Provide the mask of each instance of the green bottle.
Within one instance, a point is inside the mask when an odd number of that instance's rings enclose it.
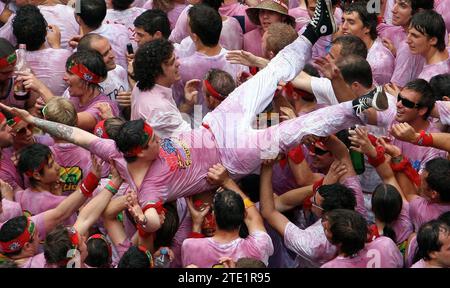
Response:
[[[350,150],[350,155],[353,166],[355,171],[357,175],[364,173],[365,169],[364,156],[365,155],[361,153],[353,150]]]

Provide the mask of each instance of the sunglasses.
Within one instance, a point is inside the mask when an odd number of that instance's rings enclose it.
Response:
[[[412,109],[421,107],[420,106],[420,105],[405,98],[399,93],[397,97],[397,102],[401,102],[404,107]]]
[[[324,210],[321,206],[317,204],[316,198],[316,194],[318,193],[315,193],[313,197],[311,203],[312,201],[312,206],[318,209],[323,211]]]
[[[325,150],[322,149],[314,145],[312,145],[309,147],[309,151],[314,154],[319,156],[326,155],[324,154],[329,153],[329,151]]]

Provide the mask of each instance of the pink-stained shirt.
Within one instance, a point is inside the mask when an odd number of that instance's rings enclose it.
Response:
[[[8,88],[5,93],[4,95],[0,95],[0,102],[6,105],[19,108],[24,109],[26,104],[26,100],[17,100],[14,96],[13,83],[13,79],[12,78],[8,79],[7,78],[8,84]]]
[[[446,125],[450,125],[450,102],[444,101],[436,101],[435,105],[437,108],[439,112],[439,117],[441,122]]]
[[[187,5],[182,11],[177,19],[175,27],[173,28],[169,37],[170,42],[179,43],[185,38],[188,37],[188,12],[192,5]]]
[[[220,45],[226,49],[231,50],[241,50],[243,47],[243,32],[238,20],[233,17],[226,17],[226,21],[222,21],[222,25],[223,25],[219,41]]]
[[[129,36],[129,42],[133,44],[133,48],[136,50],[138,47],[137,43],[135,39],[135,33],[134,20],[144,12],[147,10],[142,8],[136,7],[132,7],[121,11],[112,9],[108,9],[105,19],[103,20],[103,24],[119,24],[125,26],[128,32]]]
[[[237,3],[227,4],[222,4],[222,5],[219,9],[219,13],[224,16],[239,16],[244,18],[245,20],[245,32],[248,32],[257,28],[257,26],[250,21],[245,11],[248,7],[247,5],[236,2]]]
[[[399,244],[407,240],[410,235],[414,230],[410,215],[410,207],[409,202],[403,200],[402,207],[402,209],[397,219],[391,225],[396,235],[396,244]]]
[[[255,55],[260,57],[264,57],[264,54],[262,48],[262,36],[264,32],[261,27],[258,27],[258,28],[244,34],[243,50],[250,52]]]
[[[201,268],[210,268],[215,264],[219,263],[219,259],[222,257],[229,257],[235,261],[244,257],[249,257],[257,259],[263,262],[267,265],[269,256],[273,254],[273,247],[271,239],[267,233],[262,231],[258,231],[251,234],[246,239],[239,238],[227,243],[220,243],[216,241],[211,237],[205,238],[189,238],[184,241],[182,247],[182,264],[185,268],[187,265],[194,264]]]
[[[368,61],[370,65],[372,70],[373,78],[378,85],[383,85],[389,83],[391,79],[394,69],[395,63],[395,59],[391,52],[383,45],[381,39],[377,38],[370,49],[368,49],[367,61]]]
[[[130,5],[133,7],[141,7],[145,8],[144,5],[146,4],[147,0],[136,0]]]
[[[61,166],[60,173],[60,177],[62,188],[62,195],[67,196],[76,190],[77,186],[88,174],[91,168],[91,163],[90,152],[81,147],[71,143],[56,143],[50,147],[54,160]]]
[[[393,44],[397,50],[399,46],[402,41],[406,40],[407,34],[404,29],[403,27],[399,26],[390,25],[385,23],[380,23],[377,27],[377,31],[380,39],[388,38]]]
[[[218,150],[213,142],[212,134],[206,129],[202,127],[201,128],[182,133],[178,137],[162,139],[160,142],[160,151],[158,156],[147,171],[141,186],[137,188],[128,171],[127,166],[122,154],[117,149],[114,141],[107,139],[98,139],[92,142],[89,147],[90,151],[105,160],[114,160],[117,168],[122,178],[129,184],[131,189],[137,190],[140,205],[143,206],[150,201],[156,202],[160,200],[167,202],[173,201],[179,198],[197,194],[213,188],[206,180],[206,176],[210,167],[220,162]]]
[[[421,225],[427,222],[438,218],[442,214],[450,210],[450,204],[437,203],[433,203],[424,198],[420,196],[418,196],[409,202],[410,206],[409,213],[416,232],[418,231]]]
[[[2,199],[1,202],[1,210],[2,210],[0,214],[0,223],[3,223],[15,217],[23,215],[22,210],[22,209],[19,203],[11,201],[6,199]]]
[[[339,256],[332,260],[321,266],[321,268],[403,268],[403,257],[394,242],[389,238],[381,236],[369,243],[366,243],[365,247],[354,256],[350,257],[345,257]]]
[[[163,138],[177,135],[181,132],[191,130],[191,125],[183,119],[181,114],[177,107],[172,95],[172,89],[157,84],[149,90],[141,91],[136,85],[132,91],[131,108],[131,120],[144,119],[148,124],[152,126],[157,135]]]
[[[306,25],[310,22],[310,18],[308,12],[305,8],[299,7],[295,7],[297,8],[289,9],[289,15],[293,16],[295,19],[296,24],[295,28],[297,32],[299,31]]]
[[[114,116],[119,116],[119,110],[118,106],[116,102],[111,100],[109,97],[101,93],[99,95],[92,99],[87,103],[83,105],[80,102],[80,98],[76,97],[70,97],[69,100],[74,106],[77,113],[84,112],[86,112],[93,116],[96,120],[96,121],[100,121],[101,119],[98,108],[93,107],[96,103],[100,103],[104,102],[109,104],[113,113]]]
[[[18,171],[16,167],[11,159],[14,155],[14,151],[12,147],[2,149],[1,153],[0,168],[0,179],[12,186],[13,190],[25,188],[23,178]]]
[[[38,254],[28,258],[28,259],[24,264],[19,266],[19,268],[46,268],[46,262],[45,257],[43,252]]]
[[[60,203],[66,199],[66,196],[58,196],[46,191],[42,192],[35,192],[30,190],[32,189],[28,188],[27,189],[16,192],[15,197],[16,201],[20,204],[23,210],[27,210],[33,215],[37,215],[41,213],[57,207]],[[76,220],[76,214],[74,213],[65,223],[69,225],[73,225]]]
[[[305,229],[301,229],[292,223],[290,222],[286,225],[284,233],[284,243],[286,247],[294,252],[298,255],[299,267],[304,268],[317,268],[334,258],[337,254],[337,248],[327,240],[320,219]]]
[[[410,268],[431,268],[433,267],[429,267],[424,260],[425,259],[422,259],[413,264]]]
[[[129,42],[129,36],[127,28],[125,26],[118,24],[102,24],[99,28],[89,33],[95,33],[103,36],[107,38],[111,45],[113,51],[116,57],[116,64],[120,65],[125,69],[127,69],[126,46]]]
[[[53,6],[41,5],[37,6],[42,14],[49,25],[57,25],[61,32],[61,48],[66,49],[71,51],[72,50],[68,43],[72,37],[79,34],[79,25],[76,21],[74,16],[74,12],[73,8],[65,5],[58,4]],[[16,14],[12,14],[9,18],[7,22],[0,28],[0,37],[4,38],[10,42],[14,46],[18,45],[15,35],[13,34],[12,21]]]
[[[63,79],[66,69],[66,60],[72,53],[65,49],[60,49],[46,48],[42,50],[32,51],[26,51],[26,60],[34,75],[46,85],[51,90],[54,95],[62,96],[67,87],[67,83]]]
[[[449,33],[450,31],[450,2],[446,0],[435,0],[434,3],[435,1],[434,5],[436,12],[440,13],[444,20],[446,27],[447,33]]]
[[[57,25],[61,32],[61,48],[66,49],[72,51],[72,49],[69,45],[69,42],[72,37],[79,34],[79,25],[76,21],[74,11],[72,7],[65,5],[58,4],[51,6],[41,5],[37,6],[49,25]]]
[[[418,78],[428,81],[434,76],[441,74],[449,73],[450,71],[450,58],[448,59],[435,64],[425,64],[422,71],[418,76]]]
[[[391,82],[401,87],[405,87],[407,83],[418,78],[418,76],[422,70],[425,63],[425,58],[420,55],[413,55],[410,50],[408,45],[404,39],[399,45],[397,49],[395,61],[395,66],[393,74],[391,80]]]
[[[410,240],[408,244],[407,250],[407,254],[405,258],[405,267],[407,268],[411,267],[414,263],[415,254],[416,254],[418,250],[417,235],[413,235]]]
[[[170,29],[173,30],[175,27],[177,20],[182,12],[186,7],[187,6],[186,4],[174,3],[174,5],[173,9],[167,12],[167,16],[169,20],[170,25]],[[148,0],[142,7],[142,8],[147,9],[153,9],[153,0]]]
[[[198,79],[203,80],[209,70],[213,68],[222,70],[229,73],[235,81],[242,71],[248,71],[248,67],[236,64],[232,64],[226,60],[227,49],[222,48],[218,55],[208,56],[200,52],[196,52],[191,56],[180,59],[179,73],[181,78],[173,87],[173,97],[177,105],[184,102],[184,87],[187,82],[192,79]],[[198,105],[202,105],[202,116],[209,112],[202,89],[198,89]]]

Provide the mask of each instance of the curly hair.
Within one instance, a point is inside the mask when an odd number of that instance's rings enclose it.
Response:
[[[157,39],[144,44],[142,47],[140,47],[136,53],[135,60],[133,64],[134,74],[135,72],[135,78],[137,82],[137,87],[142,91],[149,90],[153,88],[157,77],[164,74],[162,67],[162,64],[170,59],[174,51],[174,47],[172,43],[165,39]]]
[[[27,50],[31,51],[35,51],[39,49],[45,42],[45,38],[47,33],[47,23],[43,16],[37,7],[32,5],[26,5],[19,9],[16,15],[12,21],[13,33],[17,39],[17,43],[26,44]]]

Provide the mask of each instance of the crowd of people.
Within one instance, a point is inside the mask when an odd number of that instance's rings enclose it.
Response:
[[[0,267],[5,268],[436,268],[450,268],[450,124],[450,1],[442,0],[147,0],[0,0]]]

